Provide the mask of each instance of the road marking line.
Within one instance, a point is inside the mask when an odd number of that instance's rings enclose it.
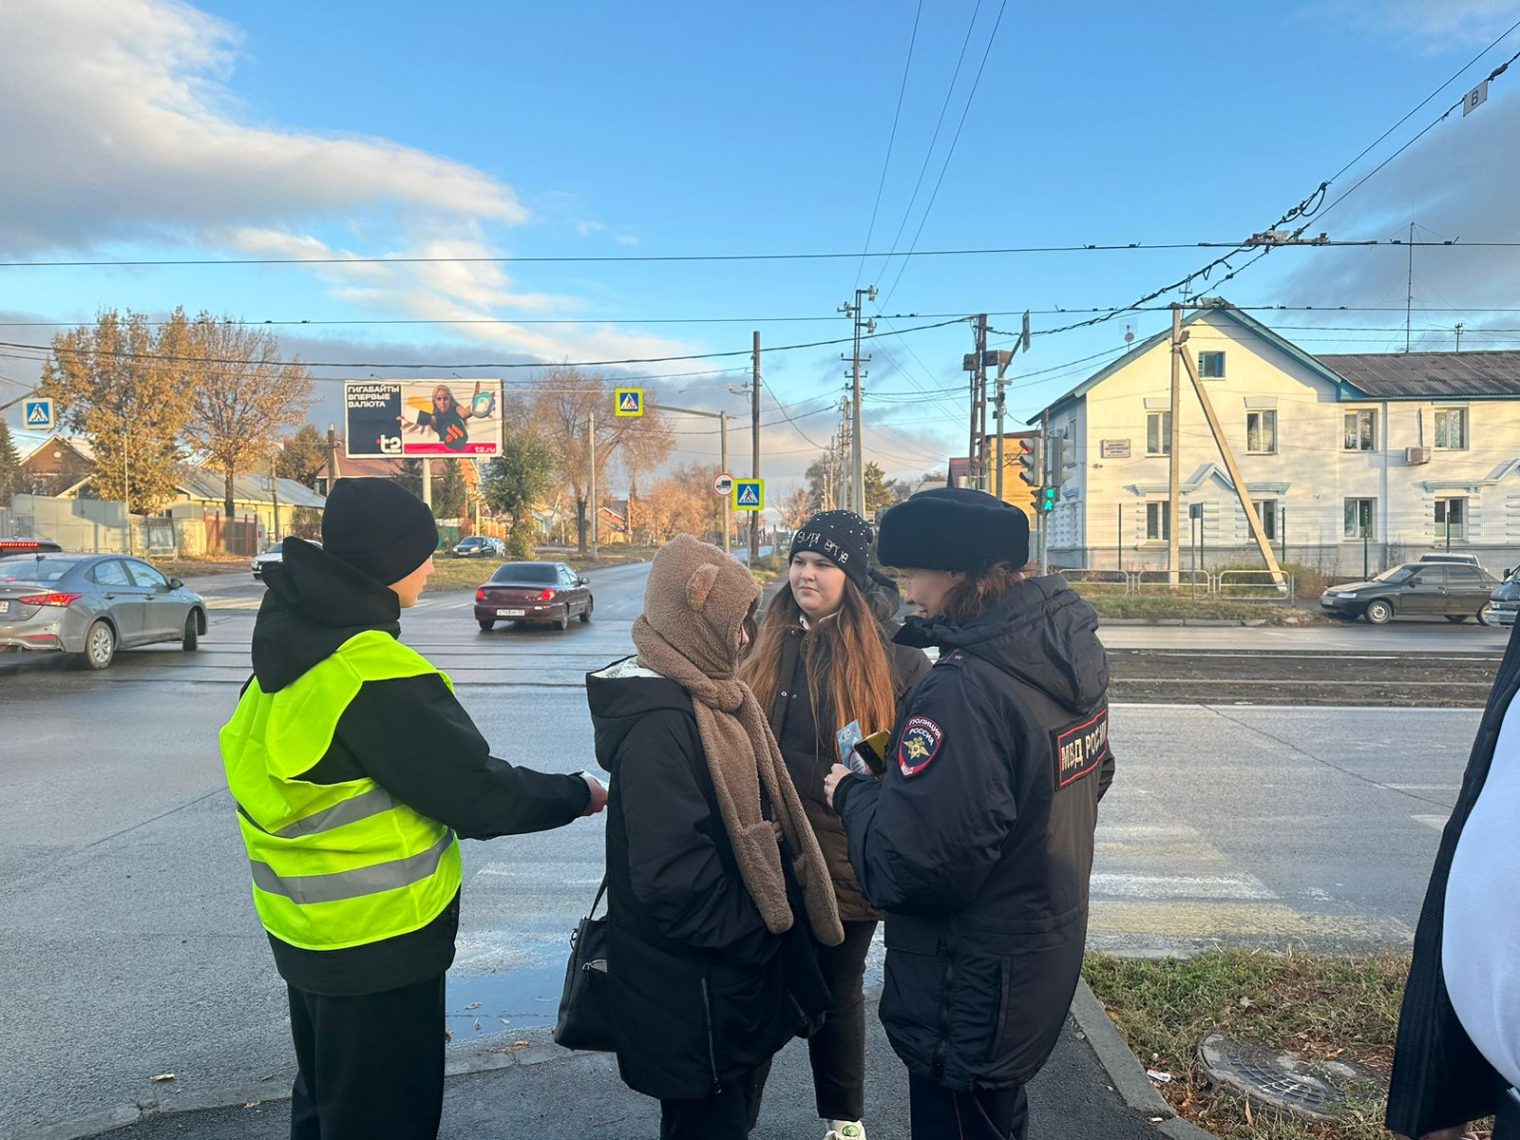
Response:
[[[1450,817],[1446,815],[1435,815],[1421,814],[1410,816],[1412,820],[1438,831],[1443,831]]]
[[[1096,873],[1091,876],[1091,892],[1093,896],[1115,899],[1167,900],[1184,899],[1215,900],[1275,900],[1278,896],[1253,877],[1217,876],[1141,875],[1121,873]]]

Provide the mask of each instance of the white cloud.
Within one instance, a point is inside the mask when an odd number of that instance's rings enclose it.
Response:
[[[1520,18],[1520,0],[1316,0],[1301,12],[1302,17],[1310,22],[1331,18],[1375,35],[1392,36],[1408,41],[1418,49],[1434,53],[1452,48],[1477,47],[1487,44]]]
[[[575,223],[574,229],[578,236],[587,237],[607,230],[607,226],[603,223],[593,220],[583,220]]]
[[[61,248],[84,248],[103,241],[193,237],[214,226],[260,224],[280,228],[293,222],[387,207],[418,214],[518,224],[529,216],[512,189],[475,169],[382,139],[331,136],[241,123],[229,84],[239,37],[230,25],[175,0],[8,0],[0,6],[0,135],[13,176],[0,181],[0,248],[12,255]]]
[[[627,234],[619,234],[614,238],[617,244],[623,246],[635,246],[640,244],[641,239],[635,235]]]

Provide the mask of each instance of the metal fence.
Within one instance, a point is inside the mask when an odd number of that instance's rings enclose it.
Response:
[[[1077,567],[1057,570],[1070,583],[1080,586],[1084,584],[1122,588],[1125,596],[1133,596],[1187,593],[1191,596],[1233,601],[1255,601],[1292,604],[1298,599],[1293,574],[1285,574],[1282,584],[1275,582],[1269,571],[1232,569],[1212,573],[1201,570],[1181,570],[1174,585],[1171,574],[1164,570],[1142,570],[1124,571],[1099,568]]]

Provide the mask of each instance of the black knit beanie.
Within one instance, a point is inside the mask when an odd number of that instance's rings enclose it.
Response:
[[[322,523],[323,548],[383,585],[392,585],[418,568],[434,553],[438,544],[438,530],[430,509],[417,497],[392,480],[380,478],[347,478],[339,480],[327,498]]]
[[[976,571],[1001,561],[1020,569],[1029,560],[1029,523],[1024,511],[980,490],[946,487],[922,491],[888,510],[881,519],[878,558],[884,566],[951,571]]]
[[[794,534],[788,558],[789,562],[799,551],[809,551],[822,555],[844,571],[848,579],[864,592],[869,586],[869,552],[873,536],[872,528],[862,517],[850,511],[836,510],[816,513]]]

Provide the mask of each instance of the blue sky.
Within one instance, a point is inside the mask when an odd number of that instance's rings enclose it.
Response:
[[[642,6],[352,3],[170,3],[165,0],[17,0],[0,11],[0,145],[12,174],[0,184],[0,261],[316,256],[604,256],[859,251],[934,249],[1238,239],[1266,226],[1342,166],[1520,18],[1512,0],[1031,6],[972,0]],[[1070,321],[1048,310],[1123,305],[1209,261],[1213,251],[1160,251],[782,261],[0,269],[0,341],[46,344],[50,322],[85,322],[103,305],[160,313],[177,305],[255,320],[356,323],[272,325],[303,359],[368,365],[600,360],[747,350],[755,327],[768,347],[849,335],[837,308],[857,285],[878,284],[881,314],[1016,313],[1030,307],[1036,333]],[[1389,238],[1417,221],[1423,237],[1520,240],[1519,73],[1511,71],[1470,118],[1451,117],[1310,228],[1338,238]],[[935,469],[962,436],[960,360],[971,334],[962,326],[876,340],[867,385],[868,454],[900,477]],[[1460,319],[1466,348],[1520,347],[1520,310],[1515,249],[1417,251],[1415,306],[1471,312],[1416,312],[1417,344],[1446,348]],[[1279,250],[1219,289],[1236,304],[1402,307],[1406,254],[1392,250]],[[773,475],[795,475],[830,437],[845,379],[838,346],[766,354],[765,380],[801,431],[766,400],[764,442]],[[1122,348],[1125,325],[1143,338],[1169,318],[1149,311],[1085,330],[1039,337],[1013,368],[1012,411],[1029,415],[1103,363],[1063,364]],[[1265,319],[1312,351],[1402,349],[1402,313],[1280,313]],[[1330,188],[1334,199],[1520,46],[1516,31]],[[735,374],[650,380],[673,402],[747,413]],[[683,424],[679,460],[716,458],[707,421]],[[0,347],[0,375],[25,383],[37,374],[37,352]],[[638,375],[746,367],[739,357],[633,368]],[[344,376],[387,371],[322,369],[324,395]],[[902,315],[879,332],[930,322]],[[0,382],[0,403],[22,390]]]

